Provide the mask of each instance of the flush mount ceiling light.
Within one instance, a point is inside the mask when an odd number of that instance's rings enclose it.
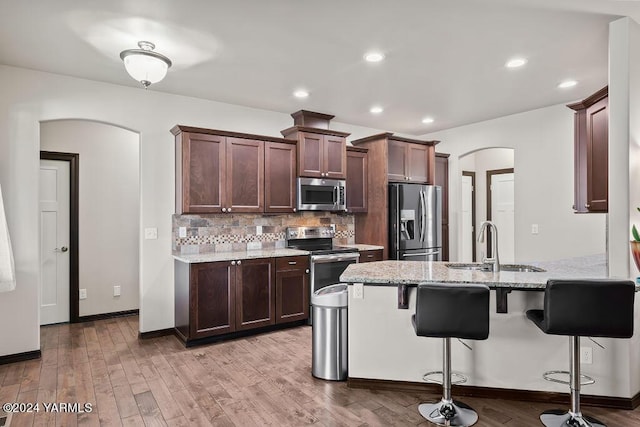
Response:
[[[364,55],[364,59],[368,62],[376,63],[377,62],[381,62],[385,57],[386,56],[382,53],[378,52],[369,52]]]
[[[566,88],[570,88],[575,86],[577,85],[577,81],[573,80],[567,80],[565,81],[564,81],[559,84],[558,83],[558,88],[562,88],[562,89]]]
[[[302,98],[300,99],[306,98],[309,96],[309,92],[305,90],[301,89],[297,90],[292,94],[297,98]]]
[[[424,117],[426,118],[422,119],[422,123],[426,124],[430,124],[434,122],[434,119],[430,117]]]
[[[524,58],[514,58],[510,60],[504,65],[508,68],[516,68],[524,66],[527,62],[528,61]]]
[[[168,68],[173,64],[170,59],[160,53],[154,52],[155,46],[153,43],[146,41],[139,41],[138,45],[140,49],[131,49],[125,50],[120,53],[120,57],[123,61],[128,74],[133,78],[138,81],[146,88],[151,84],[159,82],[166,76]]]
[[[370,113],[375,114],[379,114],[383,112],[384,111],[382,107],[378,106],[374,106],[370,108]]]

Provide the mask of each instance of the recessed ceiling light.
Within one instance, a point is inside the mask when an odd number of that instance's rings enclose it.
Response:
[[[383,112],[384,111],[382,107],[380,106],[374,106],[370,108],[370,112],[373,114],[379,114]]]
[[[298,98],[306,98],[309,96],[309,92],[305,90],[301,89],[294,91],[293,95]]]
[[[525,58],[514,58],[510,60],[504,65],[508,68],[517,68],[523,66],[528,62]]]
[[[422,119],[422,123],[427,124],[433,123],[434,121],[434,119],[430,117],[426,117]]]
[[[364,59],[368,62],[376,63],[377,62],[381,62],[385,57],[386,56],[382,53],[378,52],[369,52],[364,55]]]
[[[558,88],[569,88],[577,85],[577,81],[573,80],[567,80],[565,81],[564,81],[559,84],[558,83]]]

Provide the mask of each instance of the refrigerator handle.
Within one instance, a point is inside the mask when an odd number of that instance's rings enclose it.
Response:
[[[420,190],[420,206],[421,210],[420,219],[420,241],[424,243],[426,220],[425,222],[426,216],[426,208],[425,195],[423,190]]]

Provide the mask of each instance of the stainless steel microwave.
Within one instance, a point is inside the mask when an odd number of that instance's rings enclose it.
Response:
[[[297,209],[303,211],[342,211],[346,210],[345,180],[340,180],[317,178],[298,178],[297,184],[297,190],[298,198]]]

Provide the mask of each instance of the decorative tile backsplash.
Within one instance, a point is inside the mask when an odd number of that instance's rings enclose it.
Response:
[[[355,228],[353,215],[324,212],[301,212],[303,213],[275,215],[247,214],[183,215],[173,215],[172,220],[173,252],[179,254],[188,254],[281,248],[285,248],[285,231],[287,227],[328,225],[335,224],[336,231],[335,244],[355,244]],[[179,237],[179,227],[185,227],[187,232],[186,237]],[[258,234],[259,227],[261,227],[261,234]]]

